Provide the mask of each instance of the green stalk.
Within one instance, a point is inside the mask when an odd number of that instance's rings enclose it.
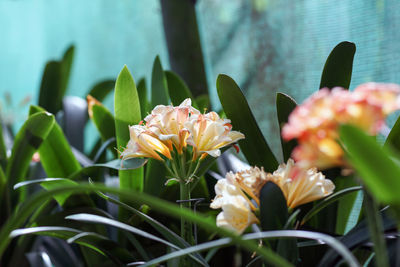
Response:
[[[379,216],[378,204],[369,193],[370,192],[365,191],[365,202],[364,211],[366,215],[367,222],[370,234],[370,238],[373,244],[374,252],[375,252],[376,266],[385,267],[389,266],[388,262],[386,245],[383,234],[382,219],[380,215]]]
[[[185,183],[181,179],[180,186],[180,200],[183,202],[180,202],[180,207],[183,208],[185,207],[191,209],[191,202],[186,200],[190,200],[190,184]],[[185,240],[190,244],[193,244],[193,234],[192,223],[187,221],[186,220],[186,219],[181,217],[181,237]]]

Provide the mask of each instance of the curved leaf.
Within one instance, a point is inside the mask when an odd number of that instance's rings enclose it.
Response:
[[[142,116],[143,116],[149,112],[150,104],[147,97],[147,88],[146,81],[143,77],[142,79],[140,79],[138,83],[137,88],[139,99],[141,111]]]
[[[33,155],[47,137],[54,125],[55,121],[54,116],[46,112],[40,112],[29,117],[23,125],[17,134],[14,143],[12,150],[12,153],[7,166],[6,173],[8,188],[5,190],[10,190],[12,197],[12,203],[16,204],[16,193],[12,191],[12,187],[15,183],[24,179]]]
[[[97,99],[97,100],[101,102],[105,99],[108,94],[114,90],[115,82],[115,80],[104,80],[94,85],[87,95],[90,95]]]
[[[396,121],[389,134],[387,138],[386,139],[384,146],[386,147],[390,146],[393,149],[398,153],[400,153],[400,116]]]
[[[226,75],[220,74],[217,79],[217,88],[220,101],[227,116],[232,121],[233,129],[241,131],[245,135],[245,139],[240,140],[239,144],[243,153],[251,166],[263,166],[267,172],[274,172],[278,166],[278,163],[258,126],[256,121],[244,96],[240,89],[233,79]]]
[[[354,43],[348,42],[341,42],[332,50],[326,61],[321,78],[320,88],[330,88],[337,87],[349,88],[351,80],[353,63],[354,55],[356,51],[356,47]]]
[[[366,135],[362,130],[350,125],[343,125],[340,129],[340,138],[344,145],[344,148],[349,160],[369,190],[373,193],[376,198],[384,203],[400,204],[400,194],[398,193],[400,188],[400,167],[391,157],[393,154],[388,147],[383,148],[370,136]]]

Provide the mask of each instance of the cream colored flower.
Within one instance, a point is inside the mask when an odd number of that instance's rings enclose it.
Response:
[[[175,147],[180,155],[183,149],[187,145],[186,140],[189,134],[187,129],[184,128],[184,124],[188,121],[189,117],[195,114],[200,114],[200,112],[196,109],[191,106],[191,99],[188,98],[182,102],[179,106],[175,107],[170,105],[169,106],[161,105],[156,106],[148,116],[143,120],[146,122],[146,126],[162,141],[168,146],[172,143]]]
[[[302,169],[295,165],[293,160],[289,158],[287,164],[281,164],[277,170],[272,174],[267,174],[267,180],[271,181],[278,185],[286,198],[287,206],[292,209],[300,205],[323,198],[331,194],[335,187],[333,183],[329,179],[325,179],[325,177],[321,172],[317,172],[316,168],[306,169],[308,170]]]
[[[217,226],[226,228],[234,231],[240,234],[249,226],[254,223],[258,223],[259,221],[253,212],[256,210],[256,207],[241,189],[236,182],[232,183],[231,184],[232,180],[224,179],[220,179],[215,186],[216,196],[210,205],[211,208],[216,209],[222,208],[222,212],[217,216]],[[234,175],[232,172],[230,175]]]
[[[158,160],[163,161],[162,157],[158,154],[161,154],[170,159],[171,159],[170,149],[162,142],[158,140],[156,136],[144,126],[140,125],[129,126],[130,134],[130,139],[125,149],[120,156],[123,160],[131,158],[140,157],[146,157],[153,158]]]
[[[193,160],[194,160],[201,156],[202,157],[209,155],[217,158],[221,153],[220,148],[234,143],[244,138],[243,134],[237,131],[231,131],[232,127],[229,120],[220,118],[217,113],[213,112],[205,114],[195,114],[184,124],[189,133],[187,143],[193,146],[193,153],[194,151]]]

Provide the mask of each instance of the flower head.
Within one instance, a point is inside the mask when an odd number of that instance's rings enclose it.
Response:
[[[221,148],[234,143],[244,138],[243,134],[237,131],[232,131],[232,126],[229,119],[221,119],[217,113],[213,112],[210,112],[206,114],[195,114],[185,123],[185,127],[188,131],[190,133],[186,142],[192,146],[193,146],[194,154],[192,159],[196,159],[200,156],[205,158],[206,154],[217,158],[221,153],[220,148]]]
[[[316,168],[306,169],[296,166],[293,160],[289,158],[287,164],[281,164],[277,170],[272,174],[267,174],[267,180],[271,181],[279,186],[285,197],[289,208],[294,208],[300,205],[323,198],[331,194],[335,187],[333,183],[329,179],[325,179],[325,177],[321,172],[317,172]]]
[[[322,173],[317,172],[315,168],[309,169],[304,169],[300,166],[295,164],[290,158],[287,164],[281,164],[277,170],[272,174],[264,172],[262,168],[253,167],[248,170],[235,173],[229,172],[224,179],[220,179],[215,186],[216,196],[209,207],[216,209],[221,208],[222,212],[217,217],[217,226],[230,229],[240,234],[249,226],[254,223],[260,223],[255,214],[260,205],[259,195],[262,188],[269,181],[275,183],[281,190],[286,200],[287,206],[292,209],[300,205],[323,198],[332,193],[335,187],[331,181],[325,178]]]
[[[168,158],[171,159],[170,149],[162,142],[158,140],[156,136],[144,126],[138,125],[134,125],[129,128],[130,132],[130,139],[125,149],[120,156],[123,160],[136,157],[147,157],[152,158],[163,161],[163,160],[159,154],[163,155]]]
[[[168,144],[172,143],[181,155],[183,148],[187,146],[186,140],[189,134],[187,129],[183,126],[189,119],[189,117],[200,113],[199,111],[191,106],[191,100],[188,98],[182,102],[179,106],[175,107],[170,105],[169,106],[161,105],[156,106],[148,116],[143,120],[146,122],[146,126],[163,142]]]
[[[286,140],[297,138],[299,144],[293,152],[292,157],[297,161],[301,161],[304,167],[308,167],[315,166],[322,169],[338,166],[346,166],[347,164],[344,158],[344,154],[340,146],[337,142],[339,136],[338,129],[341,124],[352,124],[357,126],[371,134],[375,135],[384,127],[386,116],[393,111],[400,109],[400,87],[396,85],[392,84],[367,83],[359,86],[353,92],[340,88],[334,88],[330,90],[326,88],[322,89],[314,94],[301,105],[296,108],[289,117],[289,122],[282,128],[282,137]]]

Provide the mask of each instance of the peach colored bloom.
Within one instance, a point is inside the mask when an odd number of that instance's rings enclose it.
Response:
[[[200,112],[196,109],[191,106],[191,100],[188,98],[182,102],[179,106],[175,107],[170,105],[169,106],[159,105],[154,108],[151,113],[143,120],[146,122],[146,126],[151,129],[152,132],[156,134],[158,138],[169,146],[172,141],[173,146],[174,145],[180,155],[182,152],[183,148],[187,146],[186,140],[189,134],[187,130],[184,127],[185,122],[188,121],[189,117],[195,114],[200,114]]]
[[[357,126],[369,133],[375,135],[384,127],[386,116],[393,111],[400,109],[400,87],[393,84],[366,83],[359,86],[352,92],[339,88],[335,88],[331,90],[324,88],[314,94],[301,105],[296,108],[289,117],[289,122],[282,128],[282,137],[286,140],[297,138],[299,145],[293,152],[292,157],[297,161],[301,161],[304,167],[308,167],[315,166],[322,169],[338,166],[347,166],[343,157],[344,153],[337,141],[339,137],[338,132],[338,127],[342,124],[352,124]]]
[[[93,116],[93,106],[96,105],[102,105],[101,102],[100,102],[95,98],[90,95],[87,95],[87,99],[88,113],[90,118],[94,117]]]
[[[139,125],[129,126],[130,134],[130,139],[126,147],[120,156],[123,160],[131,158],[140,157],[146,157],[153,158],[158,160],[163,161],[162,157],[159,154],[163,155],[169,159],[171,159],[170,149],[162,142],[158,140],[156,136],[144,126]]]
[[[273,182],[279,186],[285,197],[287,202],[287,206],[292,209],[300,205],[323,198],[331,194],[335,187],[333,183],[329,179],[325,179],[325,177],[321,172],[317,172],[316,168],[307,169],[303,169],[296,165],[292,159],[289,159],[287,164],[281,164],[277,170],[272,174],[267,174],[267,180]]]
[[[218,114],[214,112],[212,112],[205,114],[193,114],[184,126],[189,132],[187,143],[193,146],[193,160],[197,159],[199,156],[204,157],[207,155],[218,157],[221,153],[220,148],[234,143],[244,138],[243,134],[237,131],[231,131],[232,127],[229,119],[221,119]]]

